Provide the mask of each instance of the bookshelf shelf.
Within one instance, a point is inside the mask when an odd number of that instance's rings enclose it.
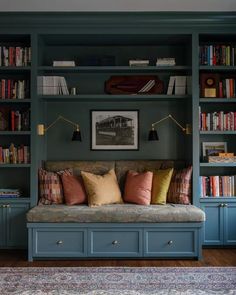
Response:
[[[31,131],[0,131],[0,135],[13,135],[11,136],[20,135],[31,135]]]
[[[208,197],[202,197],[200,198],[200,202],[209,202],[209,201],[213,202],[217,202],[217,203],[221,201],[224,202],[231,202],[229,201],[234,202],[236,200],[236,196],[230,196],[232,197],[226,196],[220,196],[216,197],[210,196]]]
[[[200,135],[236,135],[236,131],[200,131]]]
[[[236,102],[236,98],[200,98],[199,101],[201,103],[227,103],[225,104],[230,103],[234,103]]]
[[[40,99],[44,101],[51,102],[78,102],[99,101],[130,101],[128,102],[137,101],[178,101],[178,100],[182,101],[186,99],[191,99],[191,96],[187,95],[180,95],[182,96],[174,95],[167,95],[163,94],[157,95],[118,95],[98,94],[83,94],[79,95],[51,95],[39,96]]]
[[[236,163],[207,163],[201,162],[200,165],[200,167],[236,167]]]
[[[15,72],[30,71],[31,69],[31,67],[29,66],[22,67],[20,66],[1,66],[0,68],[0,72],[10,72],[8,71],[12,72],[11,71]]]
[[[23,103],[21,104],[26,103],[31,103],[31,99],[29,98],[25,99],[0,99],[0,104],[7,104],[5,103],[10,104],[14,104]]]
[[[86,66],[66,67],[62,67],[44,66],[40,66],[39,68],[38,66],[38,71],[45,72],[86,72],[90,73],[92,72],[126,72],[130,73],[135,72],[154,72],[165,71],[169,72],[174,71],[191,71],[191,67],[189,66],[143,66],[139,67],[129,66]]]
[[[0,162],[0,168],[31,168],[31,164],[1,164]]]
[[[199,70],[215,71],[234,71],[236,70],[236,66],[199,66]]]
[[[30,203],[30,197],[24,196],[25,197],[9,198],[0,197],[0,202],[9,203]]]

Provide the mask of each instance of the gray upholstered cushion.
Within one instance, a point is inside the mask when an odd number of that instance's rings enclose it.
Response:
[[[164,205],[153,205],[145,206],[129,204],[118,204],[114,205],[108,205],[91,208],[85,205],[74,206],[58,205],[49,205],[37,206],[31,209],[27,214],[27,218],[28,222],[81,222],[86,223],[101,222],[126,222],[130,223],[137,222],[145,222],[149,223],[158,222],[156,223],[165,222],[201,222],[205,220],[205,213],[200,209],[191,205],[174,205],[170,204]]]

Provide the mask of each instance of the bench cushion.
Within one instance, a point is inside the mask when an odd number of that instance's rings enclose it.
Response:
[[[85,205],[74,206],[60,205],[49,205],[51,206],[44,205],[33,207],[27,214],[27,218],[28,222],[50,222],[54,223],[67,222],[91,223],[98,222],[102,223],[105,222],[125,223],[142,222],[152,223],[171,222],[201,222],[205,220],[205,213],[200,209],[192,205],[167,204],[165,205],[153,205],[145,206],[130,204],[117,204],[113,205],[108,205],[91,208]]]

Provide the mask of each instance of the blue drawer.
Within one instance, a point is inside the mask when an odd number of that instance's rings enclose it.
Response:
[[[158,230],[148,229],[144,231],[145,240],[144,255],[152,257],[156,256],[161,257],[191,257],[197,254],[197,245],[196,234],[195,230],[191,229],[167,230],[169,229],[162,230]]]
[[[89,256],[104,257],[135,257],[142,256],[142,231],[137,229],[103,229],[101,230],[97,229],[89,230],[89,244],[90,248],[89,251]]]
[[[81,257],[86,255],[85,244],[86,237],[86,233],[84,230],[80,230],[71,228],[66,228],[64,229],[60,227],[60,229],[52,228],[53,229],[47,228],[35,229],[33,232],[33,239],[35,242],[33,248],[33,255],[37,257],[76,257]]]

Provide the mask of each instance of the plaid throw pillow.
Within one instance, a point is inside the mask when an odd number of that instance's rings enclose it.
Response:
[[[167,198],[167,202],[171,203],[180,204],[191,204],[191,186],[192,170],[192,166],[189,167],[178,171],[174,171],[171,181],[169,189]]]
[[[38,204],[40,205],[44,205],[59,204],[63,203],[63,193],[59,175],[60,173],[49,172],[41,168],[39,170],[39,190],[40,198]]]

